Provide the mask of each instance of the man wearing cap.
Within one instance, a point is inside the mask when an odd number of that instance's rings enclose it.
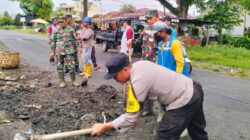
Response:
[[[80,46],[80,45],[77,40],[74,44],[74,55],[75,67],[75,71],[78,72],[80,71],[79,68],[78,53],[78,49]],[[73,23],[73,19],[71,14],[67,14],[65,15],[66,19],[67,25],[72,27],[74,30],[76,35],[77,33],[76,34],[77,30],[77,26]]]
[[[161,21],[160,21],[159,17],[158,12],[157,10],[150,10],[148,11],[147,11],[145,16],[146,16],[147,21],[149,25],[149,30],[146,30],[144,33],[144,38],[143,36],[144,44],[142,46],[142,59],[144,60],[148,60],[152,62],[156,63],[157,59],[157,53],[156,55],[157,50],[157,46],[160,38],[154,34],[159,30],[159,28],[163,26],[163,27],[167,26]]]
[[[52,45],[52,40],[55,33],[60,27],[60,25],[58,25],[57,18],[52,18],[52,25],[48,27],[48,31],[49,41],[49,45],[51,45],[51,49],[50,60],[51,64],[55,64],[54,60],[55,54],[55,48],[53,47],[56,47]]]
[[[179,40],[178,40],[174,37],[172,37],[172,30],[169,28],[163,28],[158,32],[163,40],[159,42],[158,47],[158,56],[157,63],[169,69],[185,75],[185,76],[189,77],[188,67],[187,66],[185,62],[181,44]]]
[[[175,29],[171,26],[171,17],[167,16],[163,18],[163,20],[165,23],[167,27],[171,29],[171,37],[176,38],[177,38],[177,34]]]
[[[66,19],[66,23],[69,25],[73,27],[74,26],[73,23],[73,19],[71,14],[65,14]]]
[[[72,83],[73,86],[79,86],[79,85],[76,80],[75,71],[74,51],[74,44],[76,40],[76,35],[74,29],[70,26],[68,26],[65,20],[65,17],[63,17],[59,20],[60,28],[55,34],[53,38],[53,44],[56,48],[57,67],[58,74],[60,82],[60,87],[62,87],[62,88],[66,86],[64,76],[64,67],[67,66],[65,67],[69,70],[70,76]]]
[[[121,46],[120,53],[124,53],[128,55],[131,62],[132,50],[133,52],[132,47],[132,42],[134,38],[134,32],[132,27],[131,26],[131,21],[130,19],[126,19],[125,21],[124,19],[123,26],[125,30],[123,33],[123,35],[121,41]]]
[[[132,64],[129,61],[126,55],[121,53],[114,55],[106,64],[107,72],[104,79],[113,79],[122,84],[129,83],[130,87],[126,100],[126,112],[116,119],[109,123],[97,124],[93,126],[92,136],[99,136],[109,130],[114,128],[118,131],[122,133],[127,131],[131,128],[135,127],[138,120],[140,118],[144,102],[152,97],[158,97],[157,99],[165,108],[166,112],[157,129],[156,140],[178,140],[186,127],[190,135],[193,140],[208,140],[207,132],[205,130],[206,123],[203,111],[203,96],[204,98],[202,87],[199,83],[181,74],[172,71],[154,63],[147,61],[139,61]]]
[[[91,58],[94,68],[94,70],[97,70],[101,68],[97,63],[96,55],[95,51],[95,47],[93,44],[91,54]],[[92,23],[91,27],[94,32],[97,30],[98,30],[98,25],[97,27],[96,23]]]
[[[143,36],[144,44],[143,42],[142,49],[142,59],[150,61],[154,63],[157,63],[157,57],[158,43],[159,43],[161,39],[159,35],[156,34],[159,30],[166,27],[166,25],[159,19],[159,15],[157,10],[148,10],[145,15],[148,23],[149,25],[149,29],[145,31],[144,30]],[[145,112],[142,114],[145,115],[151,114],[154,112],[152,111],[153,105],[153,101],[148,101],[148,102],[145,107]],[[158,121],[162,118],[160,117],[163,111],[160,108],[158,115],[159,113],[157,121]]]
[[[75,71],[80,71],[79,68],[78,64],[79,66],[78,56],[78,49],[81,48],[81,40],[78,38],[80,38],[80,34],[82,29],[82,20],[80,19],[76,19],[75,22],[74,28],[75,28],[77,39],[75,43],[76,48],[75,46],[75,48],[76,52],[74,53],[75,57],[75,60],[77,60],[76,67],[76,69],[79,69]]]
[[[92,20],[93,19],[89,17],[85,17],[83,20],[83,26],[84,26],[80,33],[81,45],[82,45],[80,51],[84,56],[85,60],[85,64],[83,73],[79,74],[82,75],[87,74],[88,77],[91,77],[92,75],[92,71],[93,67],[92,66],[91,53],[93,44],[94,32],[91,28]]]
[[[75,22],[75,26],[74,26],[76,31],[76,35],[79,36],[80,36],[81,31],[82,27],[82,20],[80,19],[76,19]],[[80,44],[78,40],[76,45],[80,47]]]

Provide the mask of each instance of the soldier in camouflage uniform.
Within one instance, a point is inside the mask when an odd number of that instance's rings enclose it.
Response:
[[[156,63],[157,61],[157,52],[158,44],[159,40],[158,40],[156,35],[154,34],[157,33],[158,28],[162,26],[167,26],[163,23],[165,22],[160,21],[159,18],[158,11],[156,10],[150,10],[146,12],[146,16],[148,24],[149,24],[149,28],[142,33],[143,38],[142,53],[142,58],[143,60],[147,60]]]
[[[80,46],[79,41],[76,41],[74,45],[74,54],[75,68],[76,72],[79,72],[80,71],[79,68],[78,53],[78,49]],[[74,29],[76,35],[77,34],[76,31],[77,33],[77,28],[79,28],[79,26],[75,26],[77,25],[73,23],[73,19],[71,14],[67,14],[65,15],[67,24]]]
[[[148,29],[143,32],[143,37],[142,54],[142,58],[143,60],[147,60],[152,62],[157,63],[157,58],[158,44],[161,40],[160,36],[157,33],[158,31],[164,27],[167,27],[165,23],[161,21],[160,21],[159,17],[158,12],[157,10],[150,10],[146,12],[146,15],[145,15],[149,26]],[[145,110],[143,113],[143,115],[153,114],[153,109],[152,111],[153,105],[153,101],[148,101],[145,105]],[[157,107],[158,105],[159,110],[158,115],[157,122],[160,122],[162,118],[163,114],[163,110],[159,102],[156,102]]]
[[[75,27],[77,39],[75,44],[76,46],[76,51],[74,55],[75,55],[76,61],[76,71],[79,72],[80,72],[79,64],[78,55],[78,51],[81,47],[81,40],[79,39],[80,37],[80,35],[82,27],[82,20],[80,19],[76,19],[75,22]]]
[[[144,32],[143,31],[142,38],[143,42],[142,49],[142,58],[143,60],[147,60],[155,63],[156,61],[156,55],[157,57],[156,53],[155,48],[156,50],[156,45],[154,43],[153,37],[145,32],[147,32],[148,31]]]
[[[82,24],[82,20],[80,19],[76,19],[75,22],[75,24],[76,36],[79,37],[81,32],[82,26],[81,28]],[[78,39],[75,44],[76,44],[77,48],[80,48],[81,46],[81,41],[82,40]]]
[[[64,66],[66,66],[69,71],[73,86],[79,86],[79,85],[76,81],[75,70],[74,51],[74,44],[76,40],[76,35],[74,29],[70,26],[68,26],[66,22],[64,17],[63,17],[59,20],[60,28],[55,34],[53,38],[53,44],[56,48],[57,67],[57,69],[60,81],[60,87],[65,87],[64,70]]]

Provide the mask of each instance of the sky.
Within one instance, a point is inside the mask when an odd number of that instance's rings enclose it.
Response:
[[[125,4],[129,3],[135,6],[137,7],[135,8],[144,8],[157,9],[163,11],[163,6],[156,0],[101,0],[101,3],[99,2],[93,2],[95,1],[93,0],[88,0],[95,3],[94,4],[100,8],[102,3],[103,12],[106,13],[110,11],[118,11],[123,4]],[[0,0],[0,13],[4,13],[2,12],[7,11],[12,15],[14,15],[17,13],[22,13],[22,11],[19,7],[19,2],[12,2],[8,0]],[[53,0],[54,4],[54,8],[55,10],[58,6],[59,8],[60,3],[64,3],[71,4],[75,2],[72,0]],[[190,13],[192,14],[193,12],[191,11]]]

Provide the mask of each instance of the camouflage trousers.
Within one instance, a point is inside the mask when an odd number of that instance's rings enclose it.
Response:
[[[79,69],[79,65],[78,56],[78,51],[75,51],[74,54],[75,68],[78,69]]]
[[[66,66],[67,70],[68,68],[69,73],[74,73],[75,71],[75,67],[74,54],[67,54],[65,55],[56,55],[57,63],[57,71],[60,72],[64,72],[64,66]]]
[[[54,45],[51,45],[50,57],[49,60],[50,58],[50,63],[54,65],[56,64],[56,58]]]
[[[152,62],[155,63],[157,62],[157,54],[153,51],[155,50],[151,50],[151,48],[147,47],[143,48],[142,49],[142,60],[147,60]]]

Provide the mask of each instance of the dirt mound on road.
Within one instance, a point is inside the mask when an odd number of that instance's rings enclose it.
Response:
[[[117,92],[112,86],[103,85],[92,92],[77,92],[67,93],[70,95],[64,96],[63,93],[55,94],[56,95],[47,98],[54,98],[53,102],[44,102],[34,101],[37,100],[32,98],[36,92],[30,93],[30,97],[28,93],[11,91],[7,92],[0,92],[0,109],[5,111],[9,114],[12,119],[21,119],[25,121],[30,121],[34,130],[40,133],[54,133],[58,131],[66,131],[79,129],[80,125],[75,126],[77,121],[83,116],[87,114],[96,114],[96,117],[90,122],[103,122],[103,118],[101,114],[104,111],[108,122],[115,118],[121,113],[122,109],[118,107],[116,97]],[[46,96],[42,99],[45,100]],[[67,99],[70,97],[72,99]]]
[[[82,125],[76,125],[76,123],[83,115],[90,114],[97,115],[89,121],[89,123],[98,122],[103,122],[103,119],[101,115],[102,112],[105,112],[108,121],[111,121],[119,115],[121,109],[117,105],[116,97],[112,96],[116,94],[116,90],[110,86],[103,85],[95,90],[94,92],[87,92],[69,93],[72,100],[60,100],[58,96],[58,101],[51,104],[46,105],[43,109],[33,112],[34,117],[31,118],[34,130],[42,129],[38,131],[40,132],[45,129],[45,133],[51,133],[59,131],[66,131],[79,129]],[[112,112],[107,112],[107,110],[112,110]],[[109,91],[111,92],[104,92]]]
[[[5,74],[11,76],[20,77],[12,81],[0,80],[0,110],[6,112],[9,118],[13,122],[16,120],[22,120],[27,123],[31,123],[32,128],[36,134],[47,134],[65,131],[77,130],[83,128],[87,128],[91,127],[93,123],[100,122],[101,124],[104,120],[102,113],[103,111],[108,122],[119,116],[122,112],[124,106],[117,104],[123,99],[116,97],[119,95],[116,90],[111,86],[103,85],[95,89],[81,88],[83,87],[76,88],[72,86],[68,85],[67,88],[62,89],[51,83],[51,79],[54,79],[50,72],[41,72],[34,68],[31,68],[25,65],[20,67],[19,69],[9,71]],[[23,80],[19,78],[23,76]],[[81,118],[86,115],[88,115],[84,118]]]

